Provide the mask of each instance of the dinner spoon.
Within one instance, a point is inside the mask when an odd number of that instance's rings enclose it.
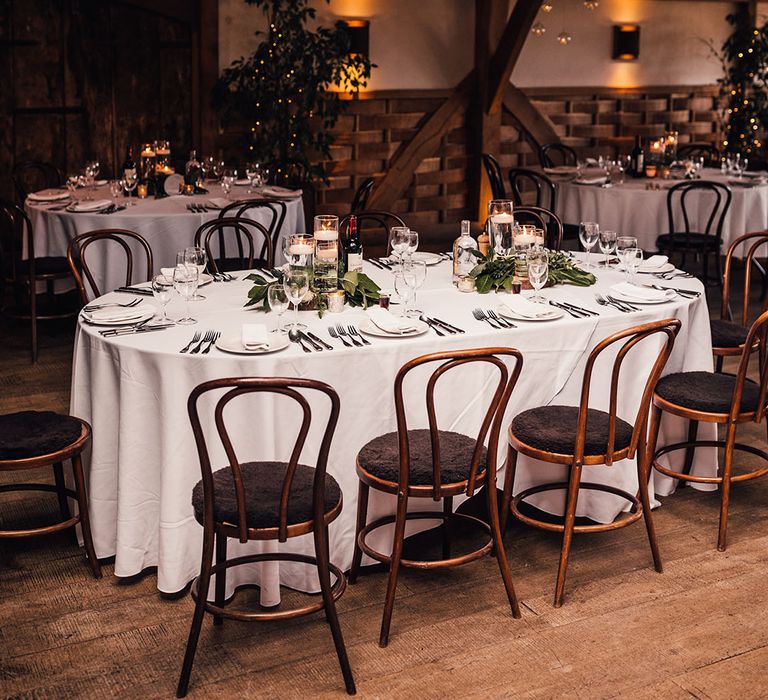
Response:
[[[304,352],[309,353],[313,351],[304,344],[303,340],[298,330],[294,329],[290,329],[288,332],[288,336],[291,341],[300,345],[304,351]]]

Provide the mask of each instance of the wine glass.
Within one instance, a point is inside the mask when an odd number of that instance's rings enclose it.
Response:
[[[579,238],[587,254],[585,267],[590,268],[591,251],[598,239],[599,233],[599,225],[595,222],[580,222],[579,229]]]
[[[197,320],[191,316],[189,308],[189,302],[196,291],[199,279],[199,273],[197,267],[192,265],[179,264],[174,268],[173,279],[175,289],[186,302],[186,312],[183,318],[178,320],[176,324],[185,325],[197,324]]]
[[[250,182],[250,186],[247,193],[253,193],[254,188],[260,188],[264,183],[264,174],[260,163],[256,162],[253,162],[246,165],[246,176]]]
[[[122,184],[120,180],[111,180],[109,186],[110,192],[112,196],[115,208],[118,203],[118,198],[120,194],[123,190]]]
[[[546,299],[539,294],[540,289],[548,282],[548,261],[549,257],[545,249],[540,247],[535,247],[528,251],[526,258],[528,277],[530,282],[534,289],[535,294],[529,300],[539,303],[546,303]]]
[[[222,189],[226,198],[229,199],[231,190],[234,183],[237,178],[237,170],[225,168],[222,172],[221,181]]]
[[[307,270],[300,268],[294,268],[289,266],[283,269],[283,286],[287,296],[290,301],[294,306],[294,320],[290,327],[294,330],[306,328],[306,326],[298,321],[298,307],[309,289],[309,275]]]
[[[394,288],[399,298],[405,301],[403,315],[409,317],[414,315],[414,311],[413,307],[416,287],[416,275],[406,267],[401,267],[394,275]]]
[[[86,163],[86,170],[90,172],[90,178],[91,176],[90,184],[91,190],[95,193],[96,187],[96,180],[99,174],[100,170],[100,164],[98,160],[91,160]]]
[[[635,280],[636,272],[643,260],[643,250],[634,246],[633,248],[624,248],[618,251],[619,257],[624,268],[626,281],[635,285]]]
[[[605,257],[604,264],[607,268],[609,264],[609,254],[615,250],[617,237],[617,232],[609,230],[601,230],[599,233],[599,246]]]
[[[636,236],[618,236],[616,240],[616,247],[617,255],[623,248],[638,248],[638,242]]]
[[[84,169],[82,175],[82,183],[85,190],[83,201],[89,201],[93,200],[92,189],[93,189],[94,177],[93,171],[90,166],[87,165]]]
[[[289,304],[289,300],[284,287],[278,284],[271,284],[268,289],[268,302],[270,309],[276,313],[278,318],[277,324],[274,333],[277,334],[284,334],[285,332],[282,326],[282,315],[288,308]]]
[[[179,255],[183,255],[182,261],[177,260],[177,264],[183,263],[189,265],[194,265],[198,270],[199,276],[198,285],[202,283],[205,270],[208,262],[206,250],[201,247],[192,246],[187,248]],[[190,300],[197,301],[205,299],[205,296],[201,295],[196,291]]]
[[[390,233],[390,245],[394,254],[402,265],[403,258],[410,245],[410,229],[407,227],[396,226],[391,228]]]
[[[152,282],[152,289],[154,297],[159,303],[161,307],[162,313],[160,318],[160,322],[165,323],[173,323],[167,316],[166,311],[166,307],[170,300],[172,292],[174,288],[174,279],[158,274],[153,277]]]
[[[410,230],[408,234],[408,246],[405,252],[412,259],[413,255],[418,248],[419,242],[419,235],[416,231]]]
[[[404,272],[413,276],[413,307],[416,306],[416,296],[417,292],[425,283],[427,271],[426,262],[422,260],[412,260],[405,264]],[[418,317],[424,312],[415,308],[411,308],[405,315]]]
[[[513,213],[513,204],[512,200],[502,199],[497,200],[491,200],[488,205],[488,213],[491,226],[492,240],[493,251],[497,254],[503,256],[509,255],[512,251],[514,245],[515,223]]]
[[[69,191],[70,197],[73,203],[76,203],[77,201],[76,191],[79,185],[80,180],[78,175],[70,175],[67,177],[66,184],[67,190]]]
[[[126,195],[129,199],[129,205],[134,207],[135,203],[130,198],[133,192],[136,188],[138,184],[138,178],[136,173],[134,169],[134,171],[126,171],[123,179]]]

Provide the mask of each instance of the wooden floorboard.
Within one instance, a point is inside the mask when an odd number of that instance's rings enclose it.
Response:
[[[558,536],[512,524],[505,541],[524,615],[519,621],[511,616],[494,558],[486,558],[457,570],[435,573],[405,571],[398,592],[389,647],[380,649],[377,642],[386,578],[382,572],[364,574],[339,602],[339,613],[361,698],[593,698],[748,699],[768,697],[768,589],[764,584],[768,558],[768,479],[734,486],[727,553],[715,551],[718,495],[685,488],[664,499],[655,514],[665,573],[654,572],[643,525],[575,540],[564,606],[556,610],[551,603],[559,546]],[[0,698],[172,698],[192,612],[190,597],[170,601],[159,596],[152,573],[127,584],[116,579],[108,562],[102,580],[94,581],[71,533],[63,533],[50,538],[0,543]],[[190,698],[339,698],[345,696],[328,629],[321,614],[310,618],[262,625],[230,622],[217,629],[206,620],[191,681]],[[25,327],[0,320],[4,348],[0,361],[0,412],[27,409],[68,410],[72,333],[65,325],[42,331],[40,363],[30,365]],[[39,523],[56,516],[56,499],[47,495],[5,495],[0,503],[0,523]],[[765,427],[744,426],[745,441],[767,448]],[[243,591],[236,601],[253,598],[255,592]],[[47,469],[33,475],[50,481]],[[0,483],[20,478],[3,474]]]

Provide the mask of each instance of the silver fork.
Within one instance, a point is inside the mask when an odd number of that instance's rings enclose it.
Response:
[[[221,336],[221,332],[216,331],[215,333],[214,331],[213,337],[210,341],[206,348],[202,351],[202,354],[207,354],[210,352],[211,348],[216,341]]]
[[[598,304],[605,306],[610,306],[622,312],[628,313],[629,309],[625,308],[617,303],[604,296],[600,294],[595,294],[595,298]]]
[[[492,310],[488,310],[487,315],[501,325],[507,328],[517,328],[516,324],[509,321],[500,317]]]
[[[104,308],[110,307],[114,307],[131,308],[137,305],[143,301],[142,299],[135,299],[131,301],[126,303],[113,302],[109,303],[94,304],[90,304],[83,307],[83,311],[88,312]]]
[[[209,343],[213,337],[214,333],[213,331],[206,331],[206,332],[201,341],[194,348],[190,350],[189,354],[196,354],[200,352],[202,348],[205,343]]]
[[[333,326],[329,326],[328,329],[329,334],[335,339],[340,339],[346,347],[353,347],[344,337],[338,334],[336,330]]]
[[[358,341],[355,337],[349,336],[344,328],[342,324],[337,324],[336,329],[339,335],[342,336],[349,337],[353,344],[358,347],[362,347],[364,345]]]
[[[496,329],[501,329],[502,327],[494,322],[491,318],[487,317],[481,309],[477,308],[472,311],[472,313],[475,319],[488,322],[490,326]]]
[[[364,345],[372,345],[364,336],[362,336],[354,326],[350,325],[348,328],[349,333],[352,338],[356,338],[356,337],[360,339]]]
[[[193,336],[192,340],[184,348],[179,351],[181,353],[187,353],[192,346],[200,340],[201,334],[199,331],[196,331]]]

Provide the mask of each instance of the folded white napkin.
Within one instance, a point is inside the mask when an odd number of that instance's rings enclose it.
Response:
[[[569,174],[578,172],[578,168],[576,166],[562,165],[558,165],[560,166],[548,167],[543,168],[544,172],[548,174]]]
[[[30,193],[27,198],[31,201],[44,202],[64,200],[69,198],[69,193],[56,189],[46,189],[38,192]]]
[[[127,308],[115,307],[109,307],[93,311],[86,314],[89,319],[102,322],[117,321],[126,321],[145,317],[149,312],[154,310],[153,306],[142,303],[134,307]]]
[[[260,190],[263,195],[275,197],[298,197],[302,195],[302,190],[294,190],[277,186],[265,186]]]
[[[206,206],[210,208],[217,209],[223,209],[227,206],[233,202],[225,198],[212,198],[206,201]]]
[[[668,263],[668,257],[663,255],[652,255],[652,256],[644,260],[638,268],[638,271],[643,272],[652,272],[659,269]]]
[[[242,330],[241,341],[244,348],[248,350],[265,349],[269,348],[269,338],[266,326],[262,324],[242,324]]]
[[[411,319],[404,317],[396,316],[386,309],[379,307],[373,307],[368,310],[369,318],[377,327],[385,332],[395,334],[400,334],[416,330],[416,326]]]
[[[250,186],[251,182],[249,179],[245,178],[241,179],[238,179],[233,183],[237,186]]]
[[[544,305],[532,302],[521,295],[516,295],[511,297],[498,307],[498,312],[503,316],[511,315],[510,314],[527,318],[541,318],[550,316],[554,313],[551,307],[545,307]]]
[[[96,200],[88,202],[79,202],[72,207],[73,210],[79,212],[87,212],[98,211],[112,205],[113,204],[112,200],[106,199]]]
[[[604,174],[599,176],[583,176],[575,179],[573,182],[579,184],[590,185],[594,185],[603,184],[607,182],[607,178]]]
[[[657,290],[652,288],[642,287],[625,282],[613,285],[610,289],[610,293],[629,299],[636,299],[639,301],[661,301],[670,299],[675,297],[675,292],[672,290]]]

